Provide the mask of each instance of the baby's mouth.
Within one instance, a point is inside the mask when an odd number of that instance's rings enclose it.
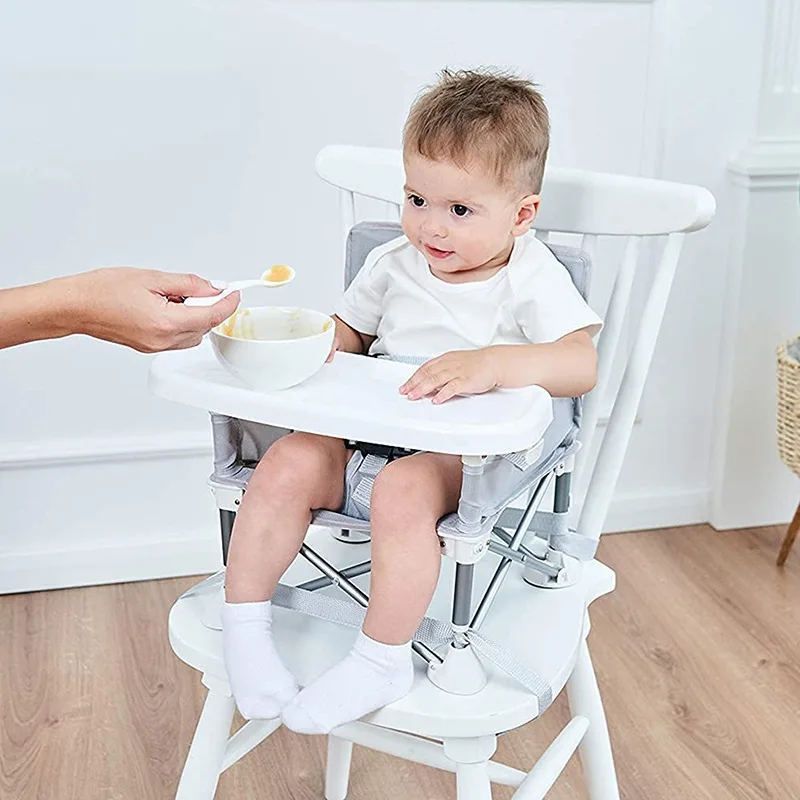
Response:
[[[439,259],[444,259],[454,254],[454,251],[444,250],[430,246],[431,245],[424,244],[424,247],[427,253],[434,258]]]

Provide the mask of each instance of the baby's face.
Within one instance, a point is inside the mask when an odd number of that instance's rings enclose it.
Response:
[[[424,255],[434,274],[445,280],[458,281],[467,276],[458,274],[473,270],[490,274],[507,262],[515,238],[528,230],[538,207],[538,197],[534,195],[523,196],[524,192],[499,185],[495,178],[478,166],[464,169],[448,161],[433,161],[414,154],[405,154],[406,196],[402,214],[402,228],[410,242]]]

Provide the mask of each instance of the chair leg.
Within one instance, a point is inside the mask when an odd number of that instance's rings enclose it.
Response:
[[[487,736],[471,739],[445,739],[443,743],[445,756],[456,764],[457,800],[492,800],[491,782],[489,775],[489,761],[496,748],[496,736]]]
[[[492,794],[487,762],[473,764],[458,764],[456,770],[457,800],[492,800]]]
[[[590,724],[579,748],[581,761],[589,793],[590,800],[619,800],[619,791],[605,714],[587,644],[585,638],[581,643],[577,662],[567,684],[569,703],[573,714],[587,718]]]
[[[345,800],[348,792],[349,777],[353,743],[333,735],[328,735],[328,741],[325,798],[327,800]]]
[[[197,726],[181,777],[175,800],[213,800],[224,758],[235,708],[235,702],[233,697],[220,690],[210,688]]]
[[[790,551],[800,530],[800,505],[799,503],[795,514],[786,532],[777,561],[777,566],[783,566],[787,559]]]

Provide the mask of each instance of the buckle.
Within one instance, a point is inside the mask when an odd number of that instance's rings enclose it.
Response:
[[[360,451],[364,456],[373,455],[387,459],[387,462],[412,454],[413,451],[403,448],[353,440],[348,440],[347,447]]]

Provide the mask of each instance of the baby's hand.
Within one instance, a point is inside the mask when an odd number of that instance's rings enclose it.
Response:
[[[442,403],[458,394],[478,394],[488,392],[497,386],[496,361],[491,348],[474,350],[456,351],[447,353],[429,361],[418,369],[406,383],[401,386],[399,391],[411,400],[415,400],[432,395],[432,402],[436,404]]]
[[[331,349],[326,359],[326,363],[329,363],[333,360],[335,352],[341,348],[341,344],[338,336],[335,336],[332,344]]]

